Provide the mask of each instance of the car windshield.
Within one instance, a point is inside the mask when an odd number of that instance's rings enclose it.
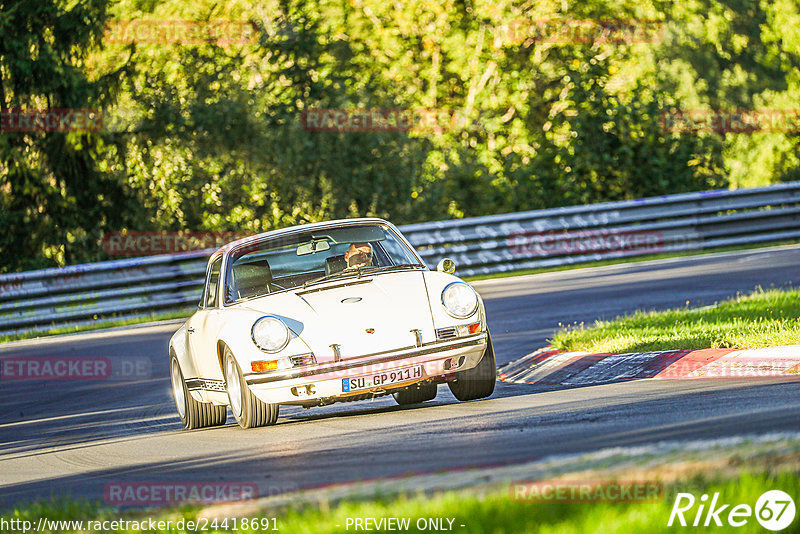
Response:
[[[302,286],[306,286],[332,279],[377,272],[425,268],[405,243],[386,226],[378,224],[363,224],[310,230],[245,244],[231,252],[227,268],[225,298],[226,304],[231,304],[242,300]]]

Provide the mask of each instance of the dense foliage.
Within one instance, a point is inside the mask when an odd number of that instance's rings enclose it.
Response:
[[[253,232],[328,218],[377,215],[402,223],[597,202],[730,186],[742,187],[800,178],[797,132],[716,133],[665,130],[662,117],[679,109],[792,109],[800,99],[800,5],[797,0],[646,2],[592,0],[580,3],[478,0],[385,2],[380,0],[300,1],[123,0],[1,0],[0,5],[0,107],[3,113],[17,109],[101,109],[104,126],[97,131],[0,131],[0,272],[103,259],[102,235],[119,230],[199,230]],[[343,109],[355,110],[407,110],[435,120],[430,124],[392,131],[315,131],[302,121],[308,110]],[[174,30],[144,34],[130,31],[134,22]],[[189,33],[190,23],[206,30]]]

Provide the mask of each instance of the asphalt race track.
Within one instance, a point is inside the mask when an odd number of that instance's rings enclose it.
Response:
[[[0,345],[0,356],[102,356],[114,359],[139,359],[148,363],[146,375],[133,380],[55,381],[0,381],[3,398],[0,413],[0,508],[57,494],[102,499],[106,484],[130,482],[244,482],[257,484],[261,495],[343,482],[463,467],[518,463],[558,454],[663,441],[720,437],[800,430],[800,382],[789,379],[764,379],[708,381],[650,380],[568,389],[500,384],[491,399],[459,404],[442,385],[435,401],[402,410],[390,398],[312,409],[284,408],[277,426],[243,431],[230,416],[224,428],[183,432],[170,395],[166,343],[177,325],[172,324]],[[686,305],[699,306],[762,286],[785,287],[800,282],[800,246],[796,246],[488,280],[474,284],[484,297],[499,364],[514,360],[542,346],[559,325],[611,317],[638,309],[661,309]]]

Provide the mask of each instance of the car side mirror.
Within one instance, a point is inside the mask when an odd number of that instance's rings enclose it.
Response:
[[[455,262],[449,258],[444,258],[438,262],[436,269],[437,271],[452,274],[455,272],[456,266]]]

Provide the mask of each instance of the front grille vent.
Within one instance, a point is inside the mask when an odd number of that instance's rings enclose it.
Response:
[[[294,366],[303,366],[316,364],[315,357],[313,353],[303,354],[294,356],[290,356],[290,360]]]
[[[436,330],[436,335],[438,340],[452,339],[458,337],[457,331],[457,327],[453,326],[454,327],[450,327],[440,328]]]

